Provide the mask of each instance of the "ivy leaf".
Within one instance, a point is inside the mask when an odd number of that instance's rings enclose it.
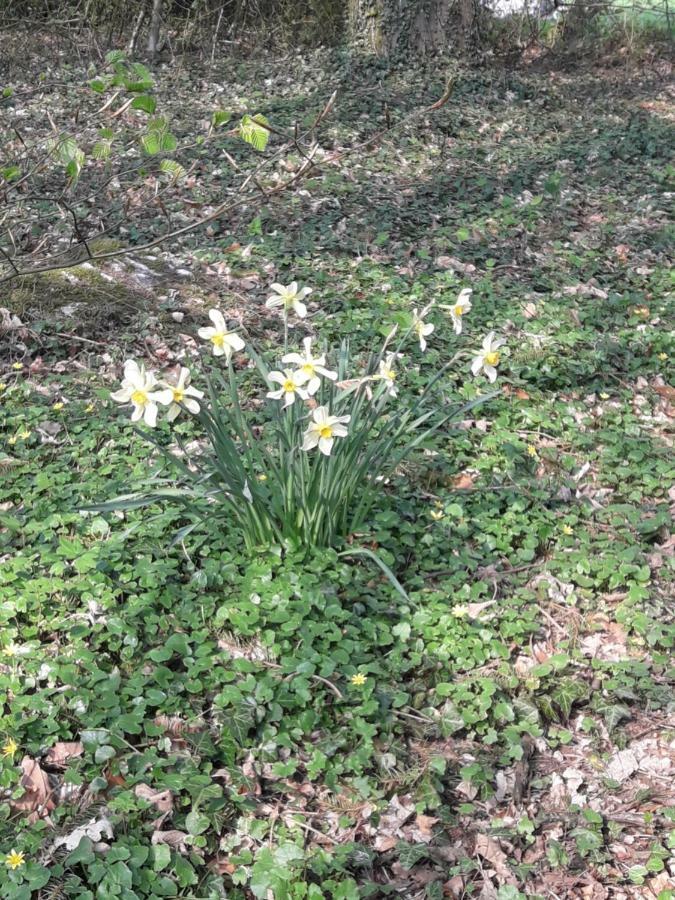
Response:
[[[595,706],[596,711],[601,714],[603,718],[608,731],[611,734],[622,720],[631,718],[631,711],[626,705],[606,702],[602,702]]]
[[[569,719],[574,703],[586,695],[586,688],[577,681],[568,678],[560,681],[555,689],[551,694],[551,698],[558,708],[564,720]]]
[[[241,138],[260,152],[264,151],[269,140],[270,132],[267,126],[268,120],[262,114],[257,114],[252,117],[248,115],[242,117],[239,127],[239,133]]]
[[[200,813],[196,810],[192,810],[186,817],[185,824],[190,834],[195,835],[201,834],[209,828],[210,824],[208,817]]]

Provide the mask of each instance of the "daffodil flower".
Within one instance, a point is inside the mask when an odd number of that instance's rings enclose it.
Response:
[[[399,354],[393,353],[388,353],[384,360],[380,360],[378,373],[375,377],[384,380],[388,395],[396,397],[397,391],[395,381],[397,374],[393,368],[393,362]]]
[[[23,852],[19,852],[12,850],[5,858],[5,863],[8,868],[14,870],[25,864],[25,857]]]
[[[285,315],[292,309],[299,318],[305,318],[307,314],[307,306],[301,301],[313,291],[308,287],[299,288],[297,281],[292,283],[287,286],[277,283],[271,284],[271,290],[275,293],[266,300],[266,307],[270,309],[278,307],[283,307]]]
[[[450,306],[443,306],[443,308],[448,310],[452,319],[455,333],[459,335],[462,331],[463,321],[463,317],[471,310],[472,306],[470,299],[473,290],[469,288],[464,288],[459,294],[455,303]]]
[[[304,355],[297,353],[286,354],[282,358],[282,363],[291,363],[299,366],[299,372],[305,376],[307,393],[312,396],[317,392],[320,386],[320,375],[334,382],[337,378],[337,372],[325,368],[326,360],[325,354],[318,357],[312,357],[311,347],[312,337],[306,337],[303,341]]]
[[[199,413],[200,409],[200,405],[195,398],[203,399],[204,393],[191,386],[190,381],[191,377],[189,369],[185,367],[181,367],[180,372],[175,384],[166,383],[165,387],[172,392],[172,401],[167,414],[167,420],[170,422],[174,421],[180,413],[183,407],[193,414]]]
[[[211,309],[208,314],[214,326],[201,327],[198,331],[199,337],[212,343],[214,356],[226,355],[226,361],[229,362],[233,351],[237,352],[243,349],[246,343],[243,340],[236,332],[230,331],[227,327],[222,313],[216,309]]]
[[[131,402],[133,406],[131,421],[136,422],[142,418],[149,427],[155,427],[158,413],[158,404],[167,405],[171,403],[173,398],[171,390],[166,389],[154,390],[157,386],[156,377],[151,373],[147,373],[142,365],[140,366],[133,360],[127,360],[124,367],[124,377],[121,390],[110,394],[114,402],[125,403]]]
[[[497,367],[500,361],[500,354],[499,349],[506,341],[501,338],[495,339],[495,332],[490,332],[483,341],[481,351],[474,359],[471,366],[471,371],[476,376],[482,369],[490,382],[494,383],[497,376]]]
[[[269,373],[268,378],[270,382],[277,383],[281,385],[280,389],[266,393],[268,398],[277,400],[284,399],[284,407],[287,407],[294,403],[297,395],[304,400],[308,399],[309,394],[304,386],[306,378],[300,371],[292,371],[287,369],[282,372],[276,371]]]
[[[425,351],[427,346],[426,337],[434,331],[434,324],[424,322],[425,309],[420,314],[416,308],[413,312],[413,328],[419,340],[420,348],[423,352]]]
[[[321,406],[312,411],[312,420],[304,435],[302,450],[308,451],[318,447],[322,454],[330,456],[335,438],[347,436],[348,430],[345,426],[350,420],[352,416],[329,416],[327,407]]]

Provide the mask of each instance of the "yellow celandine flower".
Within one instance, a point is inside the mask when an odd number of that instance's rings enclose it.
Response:
[[[9,438],[8,439],[8,443],[10,446],[14,446],[17,442],[18,439],[16,435]]]
[[[573,528],[569,525],[565,524],[562,529],[563,533],[568,536],[574,535],[573,534]]]
[[[366,676],[362,673],[356,673],[350,677],[350,683],[355,686],[362,686],[366,684]]]
[[[2,747],[2,755],[6,758],[10,758],[14,756],[18,749],[18,744],[14,740],[10,738]]]
[[[436,509],[432,509],[430,512],[430,516],[435,520],[440,520],[444,518],[444,514],[442,510]]]
[[[16,646],[12,643],[3,649],[3,654],[9,657],[13,657],[17,655],[17,650]]]
[[[23,430],[19,433],[19,437],[25,440],[29,438],[31,436],[32,432],[29,430]]]
[[[64,403],[59,401],[59,402],[54,403],[52,407],[53,410],[58,411],[64,408]]]
[[[1,392],[5,390],[7,386],[6,383],[0,383],[0,392]]]
[[[285,316],[292,308],[299,318],[305,318],[307,314],[307,306],[302,302],[305,297],[312,293],[312,289],[308,287],[299,288],[297,281],[292,283],[287,286],[277,283],[271,284],[271,289],[274,293],[266,300],[266,307],[270,309],[278,307],[283,307]]]
[[[12,366],[13,369],[18,371],[24,368],[23,363],[16,361],[18,362],[13,363]]]
[[[605,392],[603,392],[599,394],[600,399],[605,400],[609,399],[610,395]]]
[[[420,348],[423,352],[425,351],[427,346],[426,337],[434,332],[434,324],[424,322],[424,317],[430,307],[428,307],[419,312],[416,308],[413,312],[413,328],[419,340]]]
[[[8,868],[14,870],[19,868],[25,864],[25,857],[23,852],[17,852],[16,850],[12,850],[5,858],[5,863]]]
[[[538,457],[538,452],[535,446],[531,444],[527,446],[527,451],[528,455],[534,458]]]
[[[463,618],[467,616],[469,611],[467,605],[458,605],[453,608],[451,612],[454,617],[459,618]]]
[[[635,315],[645,318],[650,315],[650,311],[648,307],[644,306],[640,306],[638,307],[634,307],[633,311]]]
[[[93,403],[89,403],[91,404],[88,404],[84,411],[85,413],[89,413],[93,412],[95,408],[95,404]]]
[[[658,355],[658,359],[661,361],[665,361],[668,360],[668,354],[664,352],[660,352]]]

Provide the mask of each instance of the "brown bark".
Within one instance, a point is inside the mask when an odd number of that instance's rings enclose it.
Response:
[[[348,8],[350,33],[353,44],[380,56],[398,54],[424,55],[445,49],[451,43],[453,27],[452,20],[453,0],[349,0]],[[461,0],[461,22],[472,20],[473,0]]]

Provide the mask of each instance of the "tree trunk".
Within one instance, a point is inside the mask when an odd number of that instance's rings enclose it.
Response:
[[[143,6],[140,11],[136,20],[127,48],[127,54],[132,57],[135,52],[137,43],[146,13],[145,5]]]
[[[353,44],[378,55],[408,54],[425,55],[447,48],[451,42],[450,27],[453,0],[349,0],[348,7],[349,29]],[[472,7],[473,0],[462,0],[463,19],[468,17],[464,5]]]
[[[153,0],[148,39],[147,50],[149,54],[154,56],[159,51],[160,33],[162,18],[162,0]]]

